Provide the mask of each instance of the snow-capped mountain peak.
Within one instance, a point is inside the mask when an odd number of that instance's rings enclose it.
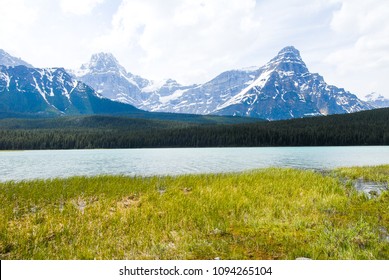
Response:
[[[291,56],[300,58],[301,59],[300,53],[298,49],[297,49],[293,46],[287,46],[285,47],[279,51],[277,56],[280,57],[291,57]]]
[[[215,113],[229,115],[247,116],[265,118],[270,120],[279,119],[284,119],[316,115],[323,115],[339,113],[349,113],[373,108],[370,105],[360,100],[354,95],[341,88],[333,86],[327,85],[324,80],[320,75],[314,73],[310,73],[306,65],[302,59],[299,51],[294,46],[289,46],[284,48],[272,59],[266,64],[260,68],[258,77],[250,84],[240,92],[225,103],[218,106]]]
[[[42,116],[90,114],[99,113],[103,114],[118,113],[123,112],[127,113],[140,112],[135,107],[106,99],[97,93],[90,87],[84,83],[75,79],[63,68],[30,68],[23,65],[13,66],[8,66],[0,65],[0,105],[1,113],[8,114],[38,114]]]
[[[100,52],[92,55],[90,61],[84,64],[78,69],[70,72],[78,79],[94,88],[96,92],[107,98],[117,101],[141,107],[142,102],[138,101],[142,98],[141,93],[141,88],[149,85],[149,81],[126,71],[126,70],[111,53]]]
[[[287,46],[279,51],[276,56],[263,66],[254,68],[226,71],[204,84],[184,86],[171,79],[156,81],[147,80],[127,72],[111,54],[102,53],[94,55],[88,64],[83,65],[76,76],[82,81],[91,86],[99,93],[108,98],[125,103],[128,103],[145,110],[179,113],[232,115],[246,116],[269,119],[270,120],[339,113],[348,113],[372,108],[372,106],[360,100],[354,95],[340,88],[326,84],[322,76],[314,73],[310,73],[300,54],[299,50],[292,46]]]
[[[258,95],[266,85],[271,78],[273,79],[289,77],[290,80],[294,76],[301,77],[309,72],[300,55],[300,52],[293,46],[289,46],[280,50],[277,55],[262,67],[258,69],[259,73],[260,73],[258,77],[250,83],[241,91],[229,100],[223,104],[220,104],[216,109],[217,111],[232,105],[241,103],[250,100],[249,103],[255,103],[258,99]]]
[[[304,74],[309,72],[308,68],[302,59],[300,53],[294,46],[289,46],[282,49],[277,55],[267,63],[264,67],[267,71],[271,70],[275,70],[282,75]]]
[[[89,73],[97,73],[95,74],[102,73],[111,72],[119,74],[126,74],[126,71],[124,67],[120,65],[118,61],[113,55],[114,54],[101,52],[92,55],[90,61],[86,63],[82,64],[82,65],[78,71],[76,71],[76,75],[79,76],[85,75]]]

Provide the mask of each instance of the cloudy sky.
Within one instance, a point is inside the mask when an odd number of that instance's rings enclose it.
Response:
[[[76,68],[88,60],[94,52],[112,52],[129,72],[151,79],[173,78],[184,84],[205,82],[225,70],[254,66],[261,66],[273,57],[283,47],[293,45],[299,50],[310,71],[320,73],[328,83],[344,88],[362,97],[372,91],[389,97],[388,77],[389,73],[389,4],[387,0],[161,0],[0,0],[0,48],[38,67],[57,67]]]

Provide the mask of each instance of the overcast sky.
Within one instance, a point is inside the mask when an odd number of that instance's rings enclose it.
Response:
[[[162,0],[0,0],[0,48],[38,67],[55,67],[76,68],[89,59],[94,52],[111,52],[129,72],[151,79],[173,78],[184,84],[206,82],[225,70],[254,66],[261,66],[277,54],[281,48],[292,44],[299,50],[310,71],[320,73],[328,83],[344,88],[361,97],[371,92],[377,92],[389,98],[388,80],[389,76],[389,1],[383,0]]]

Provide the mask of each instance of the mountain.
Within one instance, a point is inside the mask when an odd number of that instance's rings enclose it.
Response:
[[[51,68],[47,69],[31,68],[22,65],[13,67],[0,66],[0,111],[3,115],[8,114],[22,113],[29,114],[38,114],[43,116],[60,115],[99,114],[109,114],[126,113],[143,112],[130,105],[112,101],[101,96],[95,93],[95,91],[84,83],[76,80],[62,68]]]
[[[201,85],[192,86],[185,89],[178,89],[171,94],[159,99],[159,103],[152,106],[150,109],[160,111],[181,113],[204,114],[214,114],[218,107],[228,101],[240,92],[258,76],[257,70],[246,69],[248,70],[233,70],[224,72],[213,79],[212,80]]]
[[[298,50],[292,46],[284,48],[271,60],[265,65],[258,69],[258,74],[255,80],[228,101],[220,105],[213,113],[224,115],[232,115],[256,117],[272,120],[296,118],[318,115],[328,115],[335,114],[350,113],[374,108],[371,105],[358,99],[355,95],[343,89],[335,86],[329,85],[324,81],[323,77],[316,73],[310,73],[306,65],[302,59]]]
[[[366,101],[370,104],[376,108],[382,108],[389,107],[389,99],[388,99],[381,95],[375,92],[374,92],[365,96]]]
[[[239,118],[228,116],[208,116],[185,114],[177,114],[158,112],[151,113],[138,109],[131,105],[104,98],[93,89],[84,83],[75,79],[75,78],[62,68],[51,68],[45,69],[33,68],[29,68],[25,66],[18,66],[12,67],[0,66],[0,119],[7,118],[32,118],[74,115],[93,115],[97,114],[110,115],[124,115],[128,117],[139,119],[162,120],[178,122],[211,124],[222,123],[250,123],[259,121],[255,119],[243,118]],[[174,81],[165,82],[170,88],[174,88]],[[109,122],[109,117],[105,120]]]
[[[126,70],[121,66],[113,55],[109,53],[99,53],[93,55],[88,63],[83,64],[78,70],[71,72],[76,78],[93,87],[97,92],[105,97],[113,100],[138,106],[141,99],[141,94],[140,87],[148,85],[148,81],[139,77],[126,72]]]
[[[296,48],[290,46],[283,49],[263,67],[226,71],[204,84],[184,86],[172,79],[160,81],[152,81],[130,73],[109,53],[100,53],[92,55],[90,61],[84,64],[80,68],[69,73],[62,68],[41,69],[32,67],[27,63],[10,55],[4,51],[0,51],[0,60],[5,66],[0,67],[0,111],[5,112],[59,114],[81,114],[134,112],[136,107],[147,111],[206,115],[241,116],[272,120],[299,118],[308,116],[350,113],[386,105],[385,100],[380,98],[375,101],[365,102],[360,100],[354,95],[344,89],[328,85],[318,73],[310,73]]]
[[[196,114],[210,114],[221,104],[225,102],[245,88],[255,77],[258,71],[249,69],[228,71],[221,74],[212,80],[202,85],[191,85],[185,86],[172,79],[168,79],[160,81],[152,81],[133,74],[126,71],[124,67],[120,65],[116,58],[111,53],[99,53],[93,55],[88,63],[83,64],[80,68],[71,72],[75,77],[89,85],[102,95],[113,100],[131,104],[139,108],[150,111],[179,113]]]
[[[0,65],[9,66],[16,66],[23,65],[27,67],[33,67],[33,66],[24,61],[19,58],[14,57],[9,54],[2,49],[0,49]]]
[[[355,112],[374,108],[373,106],[360,100],[353,94],[335,86],[328,85],[320,74],[310,73],[296,48],[290,46],[281,50],[276,57],[260,68],[254,68],[226,71],[204,84],[184,86],[171,79],[160,82],[154,82],[126,72],[125,68],[121,66],[112,54],[99,54],[93,55],[90,62],[84,65],[78,70],[73,72],[76,77],[94,88],[101,94],[108,98],[133,105],[139,108],[150,111],[197,114],[210,114],[253,117],[274,120],[306,117],[308,116],[338,114]]]
[[[151,111],[163,111],[157,108],[165,96],[171,96],[175,91],[189,88],[179,84],[175,81],[170,79],[157,82],[146,79],[126,71],[124,67],[120,65],[116,58],[110,53],[98,53],[91,56],[90,61],[82,65],[79,69],[71,71],[74,77],[92,87],[101,95],[112,100],[133,105],[139,108]],[[166,112],[171,112],[166,110]]]

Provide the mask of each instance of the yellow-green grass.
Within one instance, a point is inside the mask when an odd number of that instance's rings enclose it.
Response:
[[[77,177],[66,179],[0,183],[0,259],[213,259],[217,257],[224,259],[294,259],[298,257],[306,257],[314,259],[389,259],[389,244],[385,239],[385,230],[389,230],[389,194],[385,192],[377,198],[369,199],[353,190],[351,186],[345,186],[338,178],[309,171],[286,169],[266,169],[236,174],[190,175],[174,177],[139,177],[109,176],[87,178]],[[389,165],[368,172],[383,174],[388,181]],[[351,169],[342,169],[335,172],[350,172]],[[362,167],[357,176],[365,174]]]

